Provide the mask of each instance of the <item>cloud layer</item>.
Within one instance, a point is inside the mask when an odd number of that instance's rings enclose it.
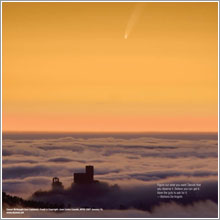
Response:
[[[95,166],[95,179],[106,182],[109,184],[118,184],[121,190],[132,188],[128,193],[141,188],[148,189],[157,183],[168,182],[184,182],[207,183],[205,192],[210,193],[212,190],[211,183],[217,182],[218,172],[218,144],[216,134],[122,134],[77,134],[23,134],[19,135],[11,134],[3,135],[3,190],[10,194],[28,198],[37,190],[50,190],[51,186],[51,181],[54,176],[58,176],[67,190],[73,182],[73,172],[84,172],[84,166],[90,164]],[[201,200],[214,202],[213,198],[206,196]],[[138,193],[137,191],[133,194],[134,198]],[[142,195],[142,191],[138,192]]]

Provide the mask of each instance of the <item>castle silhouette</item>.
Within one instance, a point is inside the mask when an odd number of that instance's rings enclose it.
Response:
[[[99,182],[96,180],[94,180],[94,167],[90,165],[87,165],[85,168],[85,173],[74,173],[73,176],[73,183],[76,184],[91,184],[95,182]],[[64,187],[62,183],[57,176],[52,179],[52,189],[53,191],[62,190],[64,189]]]

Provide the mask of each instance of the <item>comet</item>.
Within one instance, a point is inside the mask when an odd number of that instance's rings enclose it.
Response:
[[[131,32],[133,28],[139,19],[142,13],[144,8],[143,5],[144,4],[139,3],[138,2],[135,6],[133,11],[129,19],[125,30],[124,39],[127,39]]]

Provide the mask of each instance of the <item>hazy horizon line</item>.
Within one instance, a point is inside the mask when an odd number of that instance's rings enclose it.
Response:
[[[218,131],[42,131],[19,131],[12,130],[8,131],[2,131],[2,135],[4,133],[218,133]]]

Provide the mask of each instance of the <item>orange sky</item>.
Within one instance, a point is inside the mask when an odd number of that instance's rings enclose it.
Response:
[[[175,3],[107,3],[27,3],[3,2],[3,71],[2,75],[3,97],[3,131],[217,131],[218,127],[218,3],[183,3],[179,2]],[[125,30],[137,4],[141,9],[128,38],[124,38]]]

